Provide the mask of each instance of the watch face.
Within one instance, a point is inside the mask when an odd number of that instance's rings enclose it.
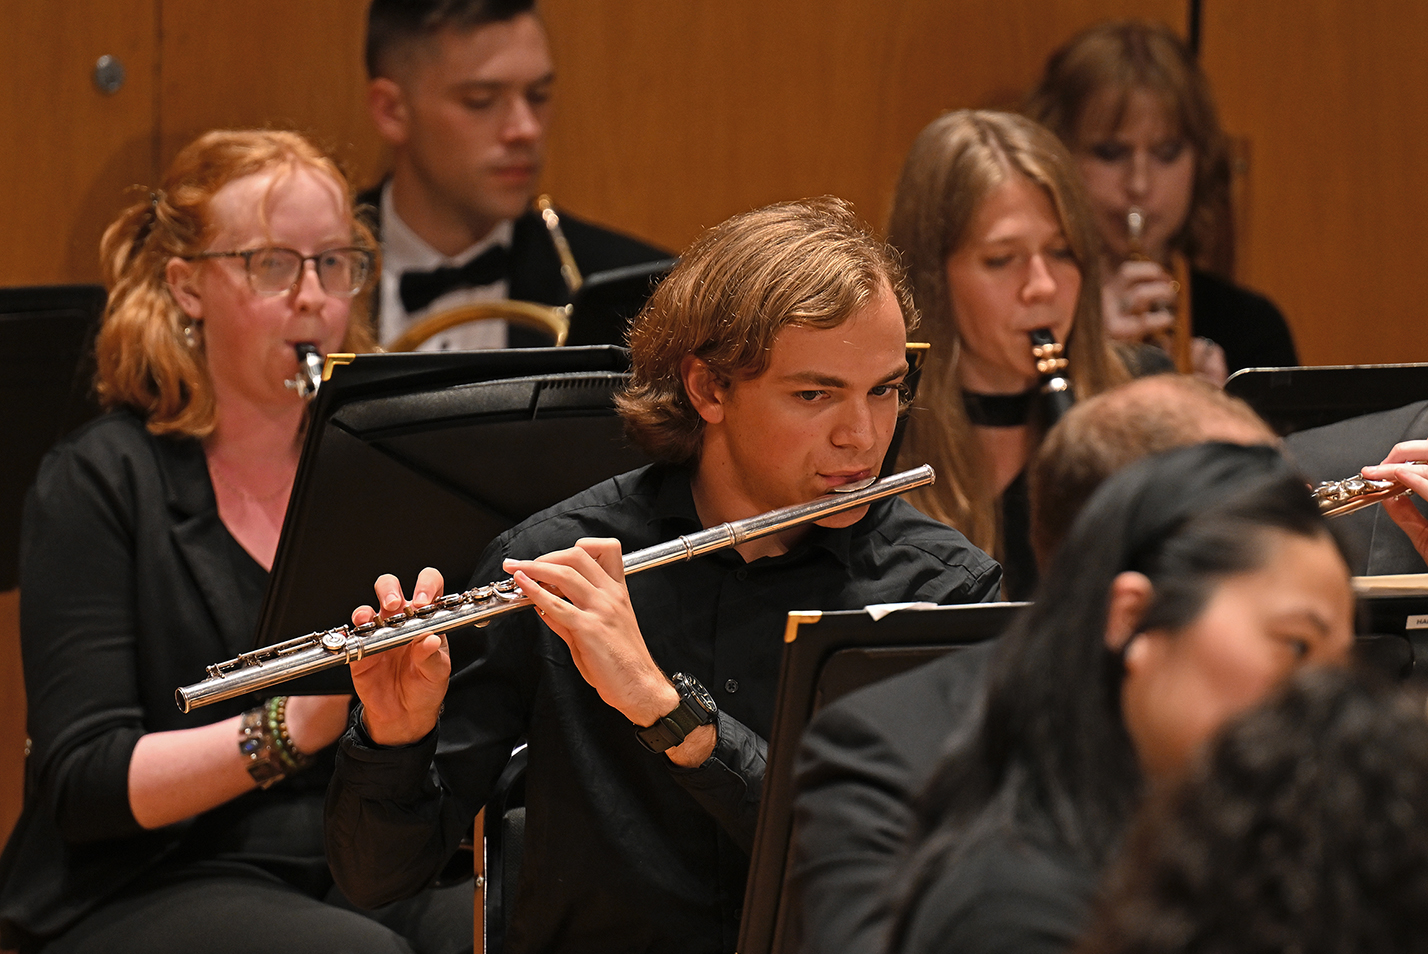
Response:
[[[717,705],[711,693],[701,684],[695,682],[691,687],[691,698],[699,704],[708,712],[712,714],[717,711]]]
[[[685,696],[690,702],[699,706],[712,717],[717,711],[717,705],[712,695],[704,686],[691,676],[678,672],[673,678],[678,687],[682,690],[681,695]]]

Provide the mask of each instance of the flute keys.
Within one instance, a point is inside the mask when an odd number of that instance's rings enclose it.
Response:
[[[1323,482],[1312,488],[1312,495],[1322,514],[1331,517],[1350,513],[1386,499],[1411,492],[1395,481],[1367,479],[1358,474],[1342,480]]]

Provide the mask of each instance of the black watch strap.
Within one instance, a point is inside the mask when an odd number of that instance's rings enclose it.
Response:
[[[643,745],[652,752],[659,753],[678,745],[697,727],[713,723],[717,714],[717,706],[711,694],[693,677],[683,673],[675,673],[670,679],[680,696],[680,702],[676,707],[649,727],[637,727],[636,734]]]

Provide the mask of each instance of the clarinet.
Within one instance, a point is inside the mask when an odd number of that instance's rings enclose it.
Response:
[[[419,639],[468,625],[483,626],[492,618],[533,605],[511,578],[447,596],[419,609],[411,609],[388,619],[316,632],[241,655],[232,660],[208,666],[205,680],[176,690],[176,702],[182,711],[222,701],[410,644]],[[624,571],[626,576],[735,546],[934,483],[933,468],[924,466],[836,491],[809,502],[781,508],[741,520],[731,522],[624,555]]]
[[[1050,428],[1070,409],[1075,399],[1074,391],[1067,375],[1068,360],[1064,355],[1064,346],[1056,340],[1048,328],[1038,328],[1030,333],[1032,352],[1041,381],[1040,386],[1046,427]]]
[[[285,381],[285,386],[298,392],[299,396],[309,399],[315,395],[323,380],[324,360],[317,348],[309,343],[299,343],[294,346],[299,368],[297,373],[291,378]]]

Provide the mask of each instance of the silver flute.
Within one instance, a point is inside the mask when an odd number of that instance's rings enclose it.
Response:
[[[205,680],[176,690],[177,705],[185,712],[404,646],[426,636],[469,625],[483,626],[492,618],[533,605],[511,578],[443,597],[428,605],[387,619],[316,632],[267,647],[209,666]],[[933,483],[935,476],[931,466],[924,466],[831,493],[814,500],[721,525],[624,555],[623,565],[626,576],[742,544]]]
[[[1323,515],[1327,517],[1341,516],[1392,498],[1411,495],[1412,490],[1392,479],[1370,479],[1358,474],[1341,480],[1321,482],[1311,488],[1311,494]],[[1408,463],[1421,464],[1426,462],[1414,461]]]

